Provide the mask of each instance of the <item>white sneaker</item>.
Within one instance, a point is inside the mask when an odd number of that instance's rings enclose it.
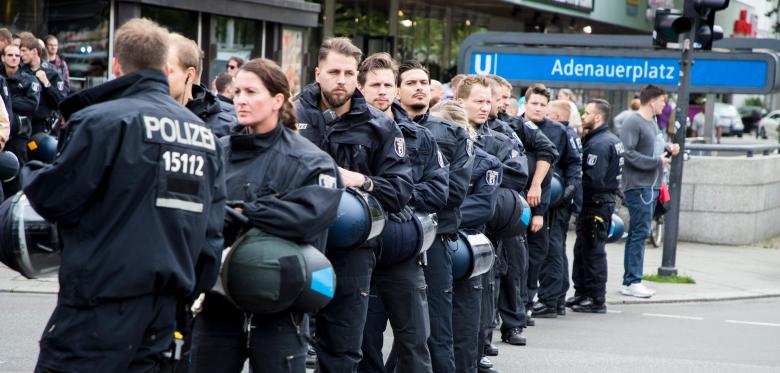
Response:
[[[641,283],[635,283],[628,286],[622,286],[620,293],[628,296],[632,296],[640,298],[648,298],[654,295],[656,292],[646,287]]]

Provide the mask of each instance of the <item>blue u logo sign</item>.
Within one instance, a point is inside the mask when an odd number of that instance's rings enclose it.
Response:
[[[474,70],[477,75],[485,75],[490,74],[494,72],[493,66],[494,66],[494,54],[475,54],[474,57],[475,58],[474,65]],[[485,60],[484,68],[482,65],[482,56]]]

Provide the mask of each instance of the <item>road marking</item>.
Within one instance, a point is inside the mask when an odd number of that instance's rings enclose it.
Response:
[[[607,312],[610,313],[612,313],[619,314],[623,312],[619,310],[609,310],[608,308]]]
[[[746,321],[730,320],[725,320],[726,323],[741,324],[749,325],[764,326],[780,327],[780,324],[775,323],[755,322]]]
[[[701,317],[677,315],[661,314],[649,313],[643,313],[643,316],[655,317],[670,318],[680,319],[693,320],[697,320],[699,321],[704,319]]]

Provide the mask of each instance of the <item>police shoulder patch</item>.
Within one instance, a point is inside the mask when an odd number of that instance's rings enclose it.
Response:
[[[405,141],[403,137],[396,137],[394,141],[394,149],[396,154],[400,157],[404,157],[406,153]]]
[[[534,130],[538,130],[538,126],[534,123],[531,121],[525,121],[524,123],[526,127],[527,127]]]
[[[321,187],[335,189],[337,186],[336,178],[333,176],[325,174],[320,174],[319,177],[319,186]]]
[[[598,160],[598,155],[594,154],[588,154],[587,160],[587,164],[590,166],[595,166]]]
[[[40,90],[40,85],[36,82],[32,82],[31,84],[31,88],[33,91],[34,92],[39,92]]]
[[[443,153],[439,150],[437,153],[438,163],[441,168],[444,168],[446,164],[445,163],[445,159]]]
[[[473,157],[474,149],[474,144],[473,140],[469,139],[467,139],[467,145],[466,150],[469,157]]]
[[[57,85],[57,90],[62,91],[64,90],[65,86],[65,85],[64,81],[61,81],[61,80],[57,82],[56,87]]]
[[[487,184],[493,186],[497,184],[498,176],[498,171],[488,170],[486,173],[486,180]]]

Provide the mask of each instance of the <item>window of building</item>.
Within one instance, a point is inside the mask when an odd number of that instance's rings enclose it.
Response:
[[[232,56],[236,56],[246,60],[257,57],[262,57],[262,42],[263,38],[264,22],[238,18],[222,16],[213,16],[212,23],[211,38],[216,54],[214,59],[210,65],[209,79],[213,79],[220,73],[225,72],[228,59]]]

